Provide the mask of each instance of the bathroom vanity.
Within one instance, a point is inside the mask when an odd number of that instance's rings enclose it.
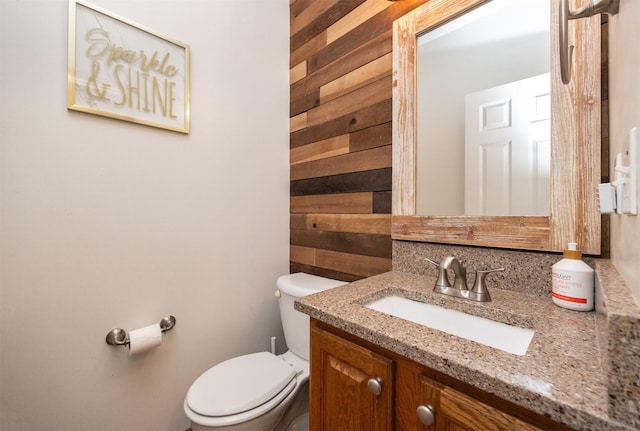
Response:
[[[313,380],[311,391],[311,405],[321,407],[311,410],[312,429],[323,430],[349,429],[368,430],[451,430],[470,431],[481,429],[540,431],[544,429],[567,430],[571,429],[505,401],[395,353],[318,321],[314,319],[311,331],[312,355],[314,359]],[[540,428],[526,421],[534,422],[545,427]]]
[[[298,300],[295,308],[311,316],[311,367],[310,430],[354,429],[383,430],[589,430],[597,431],[638,429],[634,413],[621,410],[638,403],[638,399],[629,400],[622,394],[612,394],[622,379],[612,373],[626,367],[633,377],[638,364],[627,364],[615,354],[615,330],[610,327],[616,313],[612,308],[618,307],[614,291],[607,299],[609,316],[595,312],[585,313],[561,309],[544,296],[500,289],[491,289],[493,300],[488,303],[473,302],[432,293],[434,277],[395,271],[383,274]],[[367,304],[391,294],[534,330],[534,335],[525,355],[513,354],[368,308]],[[623,312],[636,326],[640,317],[637,305]],[[604,272],[615,272],[607,261],[598,261]],[[617,404],[611,405],[609,400],[618,398]]]

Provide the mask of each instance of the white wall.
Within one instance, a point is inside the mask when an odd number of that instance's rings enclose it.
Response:
[[[613,179],[613,163],[617,153],[624,152],[628,144],[628,132],[633,127],[640,127],[640,51],[638,47],[638,28],[640,24],[640,2],[633,0],[620,1],[620,10],[618,14],[610,18],[609,25],[610,32],[609,37],[609,60],[610,146],[610,171]],[[629,216],[611,215],[611,254],[612,260],[632,290],[637,301],[640,302],[640,216]]]
[[[269,336],[282,334],[274,292],[276,276],[288,272],[288,2],[284,0],[91,0],[95,4],[191,46],[191,133],[186,135],[66,110],[67,0],[0,0],[1,277],[0,350],[0,430],[136,430],[184,430],[190,426],[182,410],[183,397],[194,379],[213,364],[234,355],[269,349]],[[142,357],[129,358],[126,349],[105,344],[105,334],[114,327],[133,329],[154,323],[170,312],[178,321],[161,346]]]

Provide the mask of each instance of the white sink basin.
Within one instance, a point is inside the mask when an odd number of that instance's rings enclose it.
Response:
[[[517,355],[525,355],[534,334],[534,330],[510,325],[485,318],[472,315],[466,313],[408,299],[399,296],[391,295],[364,305],[368,308],[375,310],[457,336]]]

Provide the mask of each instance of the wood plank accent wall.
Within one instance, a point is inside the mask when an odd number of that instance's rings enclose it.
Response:
[[[392,22],[422,4],[427,0],[394,2],[386,0],[290,0],[290,269],[348,281],[352,281],[387,271],[391,269],[391,78]]]
[[[387,271],[391,268],[391,158],[392,82],[391,78],[392,22],[428,0],[409,0],[394,2],[386,0],[290,0],[290,272],[300,271],[347,281],[352,281]]]

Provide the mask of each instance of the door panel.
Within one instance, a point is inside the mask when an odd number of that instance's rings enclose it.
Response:
[[[310,381],[310,429],[321,431],[351,431],[356,430],[387,431],[393,428],[393,361],[369,350],[318,328],[311,328],[311,370],[313,377]],[[379,379],[381,391],[377,396],[369,390],[368,385],[370,379]]]
[[[468,94],[466,98],[465,127],[465,215],[550,215],[550,78],[548,73],[530,78]]]

